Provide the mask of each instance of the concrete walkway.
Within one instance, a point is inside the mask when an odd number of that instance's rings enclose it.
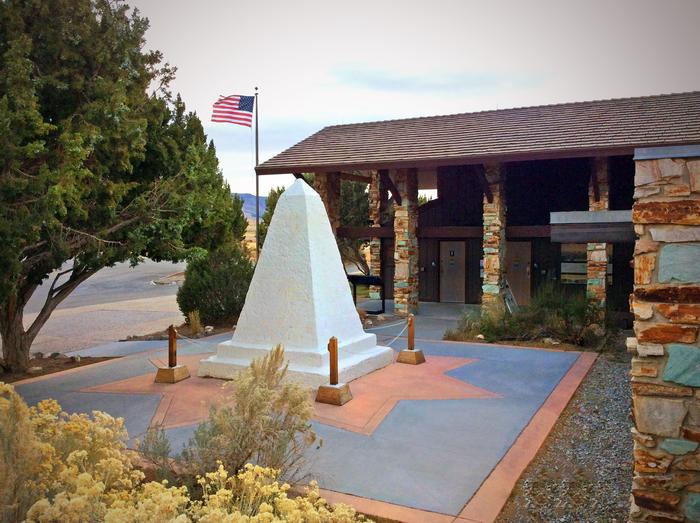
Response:
[[[325,443],[308,451],[309,474],[318,480],[328,500],[349,502],[366,513],[400,521],[493,521],[520,475],[534,455],[595,358],[589,354],[440,341],[442,325],[456,322],[458,316],[428,305],[416,319],[419,346],[426,354],[427,364],[418,366],[395,364],[352,382],[353,400],[341,408],[316,404],[313,426]],[[178,354],[195,376],[176,385],[153,384],[156,365],[166,359],[165,342],[110,343],[78,352],[93,355],[123,355],[123,358],[18,383],[17,390],[30,403],[52,396],[68,411],[103,410],[125,419],[131,438],[142,436],[151,425],[163,424],[176,451],[190,438],[198,422],[206,417],[209,403],[222,401],[221,380],[196,378],[197,361],[215,351],[216,344],[230,336],[222,335],[210,339],[179,343]],[[384,343],[391,341],[402,328],[400,324],[376,333]],[[406,339],[398,336],[391,346],[399,350],[405,347]]]
[[[420,302],[415,319],[416,336],[425,339],[439,340],[443,338],[445,331],[456,327],[464,315],[479,314],[480,305],[454,303]],[[388,320],[384,325],[374,328],[370,327],[366,331],[375,333],[379,336],[394,337],[401,333],[405,324],[405,319],[394,316],[394,300],[386,300],[384,317]],[[358,303],[359,308],[372,311],[381,309],[381,300],[365,300]]]
[[[64,353],[97,346],[123,339],[130,335],[143,335],[162,330],[170,324],[180,325],[184,320],[176,302],[177,284],[158,285],[153,282],[185,269],[185,263],[176,264],[146,260],[135,267],[130,267],[129,263],[121,263],[101,270],[84,282],[60,304],[40,331],[31,348],[32,352],[41,352],[47,355],[56,352]],[[27,327],[32,323],[43,305],[48,288],[54,278],[50,277],[38,288],[25,308],[24,323]]]

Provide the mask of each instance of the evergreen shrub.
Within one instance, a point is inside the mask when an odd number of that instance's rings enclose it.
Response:
[[[236,320],[242,310],[248,288],[255,268],[243,246],[236,242],[226,245],[205,255],[189,260],[185,275],[185,281],[178,291],[177,300],[180,309],[187,318],[192,311],[199,311],[200,320],[206,325],[230,323]]]

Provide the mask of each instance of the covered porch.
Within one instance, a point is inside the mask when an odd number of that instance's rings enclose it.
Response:
[[[673,143],[673,135],[652,121],[675,113],[680,119],[684,104],[697,102],[688,94],[491,111],[446,116],[327,127],[258,167],[257,174],[314,173],[314,185],[323,200],[336,236],[368,240],[370,247],[370,273],[383,279],[386,297],[394,300],[395,314],[421,313],[419,302],[486,304],[508,301],[526,305],[539,287],[552,282],[586,294],[603,307],[626,314],[633,283],[632,266],[634,234],[631,221],[634,186],[633,148],[653,143]],[[350,227],[342,225],[339,213],[340,186],[343,181],[368,185],[369,213],[366,227]],[[423,190],[433,191],[438,197],[419,206],[419,194]]]
[[[365,227],[337,227],[338,237],[364,238],[370,241],[371,273],[382,276],[387,297],[406,303],[411,312],[419,312],[414,301],[471,304],[489,303],[507,297],[518,304],[527,304],[540,286],[554,282],[565,286],[573,292],[587,293],[612,310],[627,311],[627,296],[632,288],[631,248],[634,237],[631,220],[633,166],[631,156],[602,157],[511,162],[486,166],[447,166],[433,170],[407,169],[403,177],[415,177],[413,197],[417,200],[419,189],[433,189],[438,197],[420,205],[400,205],[393,195],[398,192],[391,172],[370,174],[370,209],[376,209],[373,225]],[[393,205],[395,213],[385,211]]]

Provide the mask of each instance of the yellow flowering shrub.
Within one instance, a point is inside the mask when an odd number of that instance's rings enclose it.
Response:
[[[340,523],[366,521],[353,508],[341,504],[330,506],[321,496],[317,485],[313,482],[301,497],[289,496],[289,484],[279,484],[279,470],[247,464],[236,474],[229,474],[220,461],[216,470],[197,477],[196,486],[191,493],[185,486],[169,486],[168,482],[144,482],[144,474],[135,468],[132,460],[133,454],[126,447],[128,436],[122,421],[97,410],[91,414],[66,414],[54,400],[41,401],[36,407],[29,408],[11,386],[0,382],[0,521],[22,521],[42,523],[60,522],[75,523],[88,521],[112,523],[123,522],[247,522],[274,523],[279,522]]]
[[[237,475],[230,475],[220,463],[217,470],[197,479],[203,491],[202,499],[193,503],[189,511],[190,520],[204,523],[227,522],[275,523],[280,522],[309,523],[366,521],[362,516],[358,516],[354,509],[345,505],[339,504],[330,507],[320,495],[318,486],[314,481],[305,490],[305,496],[291,497],[287,494],[291,485],[278,483],[278,472],[273,469],[248,464]]]
[[[27,405],[10,385],[0,382],[0,521],[19,521],[34,502],[47,492],[46,484],[52,472],[52,450],[50,446],[43,443],[35,436]]]

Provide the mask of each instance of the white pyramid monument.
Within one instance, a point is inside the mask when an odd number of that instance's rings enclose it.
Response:
[[[248,366],[253,359],[262,356],[277,344],[283,344],[289,364],[289,378],[306,385],[315,387],[329,382],[329,356],[327,345],[330,337],[337,336],[339,345],[339,380],[347,382],[392,363],[394,353],[389,347],[378,346],[375,335],[364,332],[353,301],[337,245],[321,197],[306,183],[298,178],[281,196],[277,204],[236,329],[231,340],[218,345],[217,354],[201,361],[198,372],[200,376],[230,378],[239,370]]]

